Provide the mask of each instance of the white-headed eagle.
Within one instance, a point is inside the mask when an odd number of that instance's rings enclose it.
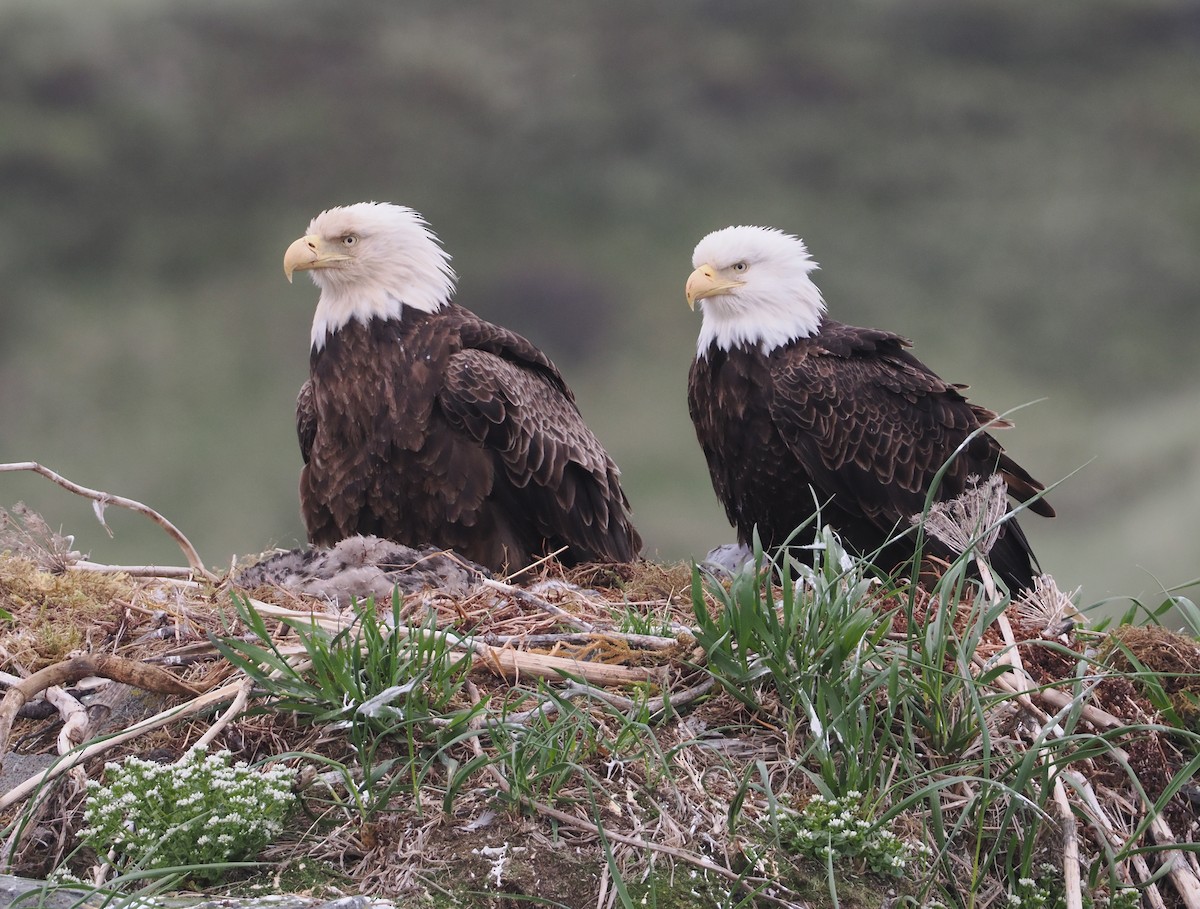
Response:
[[[894,539],[923,508],[935,475],[960,447],[934,497],[943,501],[965,493],[969,477],[1001,475],[1011,496],[1039,515],[1054,516],[1053,508],[1038,496],[1045,487],[1010,458],[988,430],[1012,425],[963,397],[964,386],[945,383],[907,350],[909,341],[888,331],[850,326],[825,317],[825,302],[809,274],[817,267],[801,239],[774,229],[738,225],[709,234],[696,246],[685,293],[690,306],[702,308],[703,321],[689,379],[689,408],[716,492],[744,545],[756,526],[764,544],[777,547],[821,505],[821,517],[860,555],[880,554],[887,571],[914,557],[914,534]],[[1007,519],[989,555],[991,566],[1013,590],[1031,587],[1036,559],[1015,517]],[[935,540],[927,540],[925,553],[945,559],[954,557]]]
[[[307,269],[321,292],[312,326],[309,379],[298,394],[296,419],[301,453],[300,504],[310,543],[326,547],[355,534],[372,534],[410,546],[435,544],[496,570],[519,568],[565,546],[564,562],[635,560],[641,545],[615,465],[581,417],[571,391],[552,362],[526,338],[484,320],[451,301],[456,279],[447,255],[425,221],[409,207],[370,202],[329,209],[312,219],[305,236],[290,244],[283,261],[286,276]]]

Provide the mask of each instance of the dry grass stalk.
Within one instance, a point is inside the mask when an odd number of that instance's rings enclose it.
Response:
[[[998,474],[983,482],[977,477],[968,478],[969,489],[962,495],[931,507],[925,521],[928,532],[959,554],[972,550],[989,603],[998,604],[1001,597],[986,559],[999,534],[1002,520],[1007,512],[1007,486]],[[1051,738],[1064,736],[1065,732],[1055,719],[1036,708],[1029,695],[1036,688],[1023,664],[1012,626],[1006,613],[1001,611],[995,620],[1005,647],[995,658],[1011,667],[1010,675],[997,677],[995,684],[1012,692],[1021,706],[1041,719],[1044,734]],[[1058,809],[1062,841],[1063,888],[1068,909],[1082,909],[1083,901],[1079,840],[1072,807],[1060,774],[1055,774],[1051,796]],[[1040,631],[1054,627],[1066,616],[1074,615],[1074,606],[1069,597],[1059,592],[1051,577],[1036,578],[1034,589],[1025,593],[1016,606],[1017,613],[1027,620],[1035,620]],[[1059,708],[1058,714],[1065,713],[1072,701],[1068,698]],[[984,663],[976,656],[976,663],[982,667]]]
[[[999,535],[1001,521],[1007,512],[1007,488],[1000,474],[993,474],[985,480],[976,475],[968,476],[965,492],[951,499],[933,504],[924,519],[927,531],[960,555],[972,547],[985,557],[991,550]],[[912,517],[913,522],[918,523],[922,520],[920,515]]]
[[[1062,834],[1062,846],[1063,884],[1067,909],[1083,909],[1082,883],[1080,870],[1081,862],[1079,838],[1074,815],[1060,773],[1054,777],[1053,790],[1053,799],[1059,811],[1059,821]]]
[[[1102,807],[1093,784],[1074,770],[1066,770],[1063,775],[1072,783],[1072,787],[1083,804],[1081,814],[1088,820],[1101,840],[1106,840],[1111,849],[1118,850],[1125,848],[1129,835],[1118,830],[1109,812]],[[1165,902],[1153,878],[1153,874],[1144,855],[1135,852],[1128,861],[1132,866],[1138,882],[1143,886],[1143,895],[1153,909],[1165,909]]]
[[[1200,877],[1189,862],[1187,856],[1178,849],[1167,848],[1160,855],[1160,860],[1168,869],[1168,875],[1180,898],[1188,909],[1200,909]],[[1160,814],[1151,814],[1150,819],[1150,829],[1155,842],[1160,846],[1168,847],[1177,845],[1178,841],[1165,820]]]
[[[1025,591],[1013,604],[1014,614],[1023,622],[1037,627],[1042,634],[1054,637],[1070,627],[1071,623],[1079,617],[1073,598],[1079,591],[1078,587],[1072,594],[1061,591],[1051,575],[1044,574],[1034,578],[1034,588]]]
[[[1055,776],[1053,797],[1059,808],[1063,834],[1063,869],[1068,909],[1082,907],[1082,885],[1079,874],[1079,843],[1072,810],[1060,773]],[[1195,860],[1190,854],[1167,848],[1159,853],[1159,862],[1165,867],[1179,899],[1187,909],[1200,909],[1200,875],[1188,860]],[[1124,848],[1126,843],[1106,810],[1095,797],[1095,790],[1079,766],[1067,772],[1078,798],[1082,799],[1081,813],[1091,818],[1098,831],[1118,848]],[[1165,819],[1155,811],[1155,806],[1146,802],[1139,806],[1126,806],[1126,811],[1139,811],[1141,816],[1148,819],[1151,835],[1159,846],[1173,846],[1177,841]],[[1079,706],[1081,719],[1098,729],[1123,727],[1128,724],[1107,712],[1090,705]],[[1076,706],[1074,698],[1054,688],[1045,688],[1037,692],[1038,698],[1052,704],[1060,716]],[[1032,689],[1027,673],[1014,674],[1016,685],[1001,677],[996,680],[1004,687],[1012,687],[1023,706],[1032,707],[1027,695]],[[1132,862],[1142,884],[1152,880],[1154,874],[1142,856],[1136,854]],[[1009,626],[1006,636],[1007,652],[1016,656],[1019,652]],[[1113,747],[1113,751],[1127,767],[1131,760],[1122,748]],[[1152,887],[1151,904],[1165,905],[1157,889]],[[1049,735],[1062,736],[1063,731],[1056,722]],[[1035,712],[1048,720],[1045,714],[1033,707]]]

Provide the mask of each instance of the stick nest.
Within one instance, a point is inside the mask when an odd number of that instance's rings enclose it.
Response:
[[[232,595],[243,596],[271,626],[281,650],[295,654],[295,623],[314,622],[333,631],[356,621],[356,597],[403,591],[403,619],[418,624],[429,620],[474,647],[469,693],[492,706],[491,719],[514,704],[539,703],[537,692],[556,691],[591,713],[601,740],[623,734],[611,711],[643,709],[658,753],[670,755],[671,778],[650,779],[636,764],[618,764],[602,747],[588,758],[595,779],[607,779],[607,792],[595,793],[570,783],[553,798],[496,814],[492,797],[508,784],[500,771],[461,793],[448,815],[432,790],[422,806],[400,803],[367,819],[316,822],[325,833],[273,846],[268,856],[282,866],[321,859],[369,891],[397,895],[469,880],[484,891],[504,848],[508,892],[551,893],[565,905],[592,905],[610,889],[613,866],[648,874],[658,867],[681,866],[728,890],[756,891],[761,905],[798,906],[804,901],[747,846],[757,826],[770,827],[770,800],[744,782],[768,773],[775,793],[789,792],[800,806],[816,789],[795,764],[796,745],[768,691],[755,713],[713,683],[693,635],[692,569],[682,564],[589,565],[567,571],[550,559],[517,579],[501,580],[449,554],[360,539],[333,553],[301,551],[258,556],[225,578],[181,570],[150,574],[91,564],[27,509],[0,514],[0,664],[8,691],[0,708],[1,799],[12,870],[45,876],[75,849],[85,778],[129,754],[172,762],[200,740],[252,762],[288,752],[311,752],[346,761],[345,735],[298,721],[295,715],[253,710],[260,695],[213,647],[212,638],[246,638]],[[994,717],[997,735],[1018,743],[1049,727],[1077,692],[1080,657],[1106,647],[1120,650],[1126,673],[1097,680],[1075,722],[1097,734],[1132,726],[1143,730],[1121,744],[1145,791],[1135,792],[1109,756],[1098,756],[1069,798],[1060,824],[1064,841],[1038,847],[1060,862],[1076,819],[1085,857],[1140,835],[1179,867],[1162,876],[1156,858],[1130,857],[1121,864],[1128,882],[1145,887],[1154,905],[1200,907],[1196,852],[1171,851],[1172,842],[1195,841],[1200,824],[1200,790],[1193,784],[1166,790],[1189,755],[1152,727],[1162,722],[1162,705],[1137,681],[1138,671],[1158,672],[1181,717],[1194,726],[1200,649],[1193,639],[1158,628],[1121,628],[1110,636],[1075,634],[1080,619],[1068,609],[1017,603],[986,633],[974,656],[979,671],[1007,660],[1013,669],[992,682],[992,691],[1010,698]],[[882,595],[874,607],[895,637],[909,633],[894,600]],[[86,709],[65,739],[70,709],[48,694],[56,690]],[[920,627],[935,606],[919,591],[909,621]],[[910,811],[900,824],[919,842],[926,823]],[[969,794],[957,787],[944,792],[950,814]],[[1133,832],[1162,797],[1156,827]],[[740,799],[739,829],[729,829],[729,804]],[[53,786],[43,776],[57,752],[73,756],[52,769]],[[1003,895],[993,891],[979,905],[1000,904]]]

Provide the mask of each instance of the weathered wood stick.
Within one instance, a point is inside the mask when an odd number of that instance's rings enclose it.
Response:
[[[69,480],[36,461],[0,463],[0,472],[28,471],[39,474],[71,492],[92,500],[95,504],[97,516],[103,526],[102,508],[110,504],[125,508],[146,516],[161,527],[179,546],[193,571],[213,583],[220,579],[206,569],[197,551],[184,534],[171,522],[155,510],[135,500],[84,487]]]
[[[0,797],[0,812],[20,802],[78,764],[149,731],[187,717],[236,696],[240,682],[233,682],[200,696],[189,702],[170,708],[132,726],[122,732],[94,743],[63,758],[59,763],[15,786]]]
[[[80,655],[44,668],[11,687],[0,702],[0,761],[6,751],[12,725],[20,708],[35,695],[54,686],[61,686],[91,676],[100,676],[147,690],[174,695],[196,696],[198,692],[162,668],[109,654]]]

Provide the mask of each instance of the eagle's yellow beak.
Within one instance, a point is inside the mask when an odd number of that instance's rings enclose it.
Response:
[[[696,302],[702,299],[723,294],[742,286],[744,282],[728,280],[719,277],[713,266],[706,264],[695,269],[688,278],[685,287],[685,292],[689,308],[694,311]]]
[[[330,267],[334,264],[351,258],[332,247],[321,237],[314,235],[308,235],[293,242],[284,253],[284,273],[290,284],[295,271],[318,269]]]

